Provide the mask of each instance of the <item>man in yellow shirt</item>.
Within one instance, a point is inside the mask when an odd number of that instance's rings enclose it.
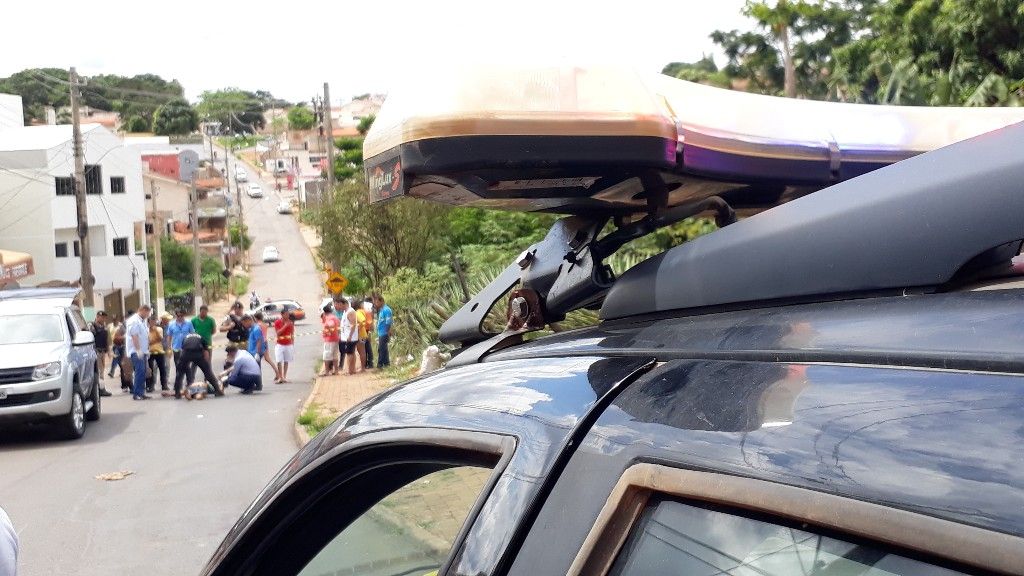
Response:
[[[354,306],[356,309],[356,317],[358,328],[358,343],[356,347],[358,358],[357,363],[359,367],[359,372],[363,371],[367,365],[367,344],[369,335],[368,330],[369,324],[367,320],[367,315],[364,309],[362,300],[354,300]]]

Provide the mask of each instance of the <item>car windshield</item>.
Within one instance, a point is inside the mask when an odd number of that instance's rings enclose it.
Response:
[[[60,316],[53,314],[20,314],[14,315],[0,316],[0,345],[25,344],[53,342],[59,342],[63,340]]]

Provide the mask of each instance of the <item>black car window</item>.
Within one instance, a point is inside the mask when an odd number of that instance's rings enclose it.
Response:
[[[372,576],[411,575],[433,575],[441,568],[455,544],[462,527],[481,492],[491,477],[492,469],[470,466],[461,466],[443,469],[416,478],[386,496],[349,524],[308,562],[299,574],[306,576],[353,574]]]
[[[885,576],[889,575],[952,576],[959,572],[894,553],[884,546],[827,536],[806,525],[793,525],[766,517],[757,518],[729,509],[701,503],[688,503],[667,499],[653,499],[647,505],[612,566],[610,574],[626,576],[666,575],[711,576],[775,576],[858,575]]]

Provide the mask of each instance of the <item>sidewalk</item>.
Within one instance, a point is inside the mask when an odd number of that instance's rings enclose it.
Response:
[[[379,376],[374,371],[365,371],[354,375],[340,375],[315,378],[312,392],[306,401],[300,413],[305,412],[311,406],[315,407],[315,411],[322,417],[326,417],[333,421],[339,415],[363,401],[391,387],[391,382]],[[303,426],[296,424],[296,431],[301,443],[305,444],[309,439],[308,433]]]

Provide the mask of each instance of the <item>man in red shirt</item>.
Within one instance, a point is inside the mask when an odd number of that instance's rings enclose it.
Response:
[[[294,320],[290,311],[285,311],[278,320],[274,321],[274,327],[276,335],[276,343],[274,351],[275,360],[279,376],[274,383],[286,383],[289,364],[294,358]]]
[[[324,369],[318,376],[336,375],[338,372],[338,366],[336,361],[339,351],[340,329],[340,320],[334,315],[331,303],[323,307],[321,318],[322,325],[323,351],[322,357],[324,364]]]

